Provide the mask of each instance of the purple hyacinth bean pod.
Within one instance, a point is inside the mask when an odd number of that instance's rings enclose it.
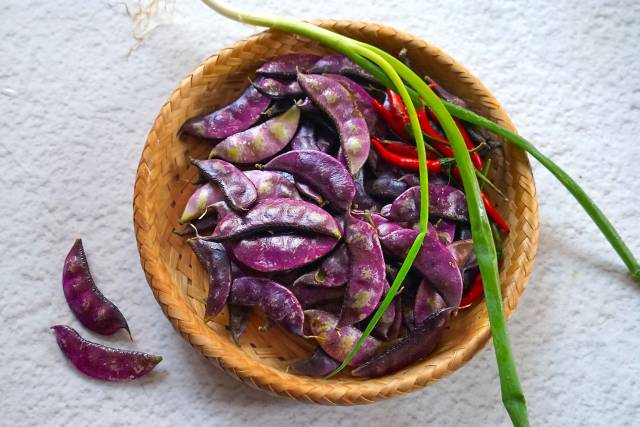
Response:
[[[244,211],[248,210],[257,200],[258,196],[256,188],[247,176],[240,170],[232,164],[220,159],[199,160],[191,159],[191,161],[199,170],[202,175],[221,189],[229,205],[235,210]]]
[[[245,306],[256,307],[263,311],[268,318],[294,334],[302,336],[303,332],[304,317],[302,308],[295,296],[289,289],[269,279],[256,277],[244,276],[233,280],[229,300],[231,304]]]
[[[463,286],[460,271],[452,254],[438,239],[435,233],[431,232],[426,235],[422,246],[412,266],[421,273],[437,290],[449,307],[458,307],[461,299]],[[392,232],[380,238],[383,248],[394,256],[400,259],[404,259],[419,232],[412,229],[401,229]]]
[[[103,335],[110,335],[121,329],[125,329],[130,336],[130,332],[127,322],[118,308],[102,294],[95,284],[92,277],[81,239],[77,239],[66,257],[63,268],[62,282],[65,298],[72,312],[83,325],[90,330]]]
[[[93,378],[105,381],[130,381],[141,377],[147,374],[161,361],[162,357],[140,352],[128,351],[104,346],[84,339],[71,327],[64,325],[56,325],[51,328],[54,332],[59,347],[68,360],[81,372]]]
[[[327,77],[319,75],[307,75],[298,73],[298,81],[305,92],[320,109],[331,119],[337,130],[347,163],[348,169],[352,175],[358,172],[366,161],[370,151],[370,137],[366,121],[358,109],[352,97],[347,89],[339,83]]]
[[[242,264],[254,270],[264,272],[280,272],[298,268],[314,262],[329,253],[336,245],[338,240],[332,237],[320,235],[310,236],[287,234],[283,235],[272,235],[252,237],[229,242],[228,245],[235,259]]]
[[[280,152],[293,138],[297,130],[300,117],[300,110],[294,105],[286,112],[278,116],[274,117],[259,125],[228,137],[216,145],[210,152],[209,158],[219,157],[230,162],[247,164],[262,161]]]
[[[241,215],[231,212],[220,220],[212,235],[206,239],[217,241],[235,239],[262,231],[295,231],[316,233],[338,239],[342,236],[338,225],[333,217],[320,207],[308,202],[286,198],[269,198],[259,201],[247,214]]]
[[[339,363],[333,359],[322,350],[322,348],[317,348],[309,358],[299,360],[291,364],[291,368],[305,376],[314,377],[322,377],[334,371],[339,365]]]
[[[201,264],[205,269],[209,277],[209,286],[207,298],[205,306],[205,321],[211,320],[222,310],[226,303],[229,295],[232,277],[231,276],[231,268],[229,258],[223,244],[196,238],[187,240],[193,251]]]
[[[397,371],[413,363],[426,357],[434,351],[446,325],[453,308],[446,308],[432,315],[421,325],[412,330],[408,336],[393,344],[371,358],[363,364],[352,371],[352,375],[360,377],[366,377],[371,378],[380,377]]]
[[[274,158],[263,167],[268,170],[277,170],[291,173],[296,178],[309,185],[331,204],[340,209],[345,210],[350,206],[356,192],[354,180],[350,174],[341,163],[330,155],[313,150],[298,150],[284,153]]]
[[[222,139],[239,132],[246,130],[256,122],[267,108],[271,101],[269,97],[264,95],[251,85],[250,87],[243,92],[241,96],[230,104],[216,111],[209,114],[188,120],[182,127],[181,131],[191,135],[197,136],[209,139]]]
[[[311,309],[313,310],[304,310],[305,320],[305,326],[308,326],[308,335],[316,337],[321,348],[332,358],[341,362],[351,350],[362,334],[360,330],[352,326],[338,326],[338,318],[332,314],[324,311]],[[378,351],[381,345],[380,341],[370,336],[368,336],[349,364],[351,366],[357,366],[369,359]]]
[[[257,74],[265,76],[284,77],[295,77],[298,71],[298,70],[303,71],[313,66],[321,57],[317,55],[297,53],[291,53],[278,56],[266,62],[256,70]]]
[[[368,317],[377,307],[383,292],[386,281],[386,271],[384,259],[377,233],[373,226],[348,214],[345,221],[345,242],[350,256],[350,272],[343,308],[340,319],[340,325],[348,325],[356,323]]]

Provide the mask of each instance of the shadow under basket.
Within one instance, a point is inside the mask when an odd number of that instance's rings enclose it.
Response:
[[[355,379],[347,372],[331,380],[314,379],[289,372],[287,368],[292,361],[308,356],[315,346],[314,342],[295,337],[275,326],[263,333],[257,329],[266,320],[255,314],[237,347],[227,330],[227,308],[212,322],[204,323],[204,304],[208,286],[207,277],[185,240],[174,234],[182,209],[195,187],[189,182],[196,178],[196,170],[188,163],[188,157],[206,158],[209,148],[207,144],[178,136],[178,130],[187,119],[216,109],[232,101],[246,88],[259,65],[270,58],[292,52],[327,54],[330,50],[312,41],[291,34],[269,30],[239,42],[208,58],[180,83],[162,108],[147,138],[137,172],[133,201],[135,231],[143,269],[150,287],[161,308],[176,330],[198,351],[229,374],[252,386],[268,392],[307,402],[346,405],[369,403],[408,393],[432,383],[455,371],[474,356],[490,341],[490,330],[485,303],[480,303],[459,312],[445,332],[437,348],[429,357],[393,374],[375,379]],[[535,256],[538,236],[538,210],[532,173],[526,154],[503,141],[498,167],[491,171],[492,178],[506,194],[508,201],[493,199],[512,230],[504,240],[500,276],[504,308],[508,317],[513,313],[526,286]],[[409,35],[381,25],[361,22],[322,20],[314,23],[344,35],[370,43],[396,55],[404,47],[415,71],[427,74],[445,88],[465,100],[476,112],[514,131],[510,118],[489,91],[463,67],[435,46]]]

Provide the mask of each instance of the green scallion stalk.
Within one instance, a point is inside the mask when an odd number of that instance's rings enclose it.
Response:
[[[418,94],[437,117],[451,145],[461,177],[467,200],[471,228],[476,256],[482,277],[485,297],[500,379],[503,402],[515,426],[528,426],[529,424],[525,398],[519,380],[509,341],[506,318],[503,311],[496,251],[490,222],[485,211],[477,177],[466,145],[455,122],[440,98],[432,91],[424,81],[400,61],[378,48],[371,47],[394,67],[398,73]]]
[[[633,279],[640,284],[640,264],[626,244],[605,215],[583,190],[565,171],[543,154],[532,144],[524,138],[493,122],[469,110],[443,100],[446,109],[454,116],[469,123],[486,129],[504,138],[510,143],[529,153],[560,181],[563,186],[572,194],[602,232],[627,267]],[[354,58],[354,61],[371,73],[384,85],[394,88],[393,83],[371,63],[361,58],[359,60]],[[386,59],[398,70],[402,78],[406,80],[404,74],[413,72],[402,62],[385,52],[376,48],[377,52]],[[421,102],[420,96],[413,88],[409,88],[409,94],[414,102]]]
[[[448,102],[444,101],[447,110],[453,115],[471,124],[482,127],[506,139],[512,144],[530,154],[537,160],[562,183],[584,209],[601,231],[625,264],[636,281],[640,283],[640,264],[606,216],[578,184],[562,169],[554,162],[543,154],[532,144],[522,137],[475,113]]]

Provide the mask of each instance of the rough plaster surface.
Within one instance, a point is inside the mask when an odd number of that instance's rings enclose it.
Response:
[[[4,131],[0,143],[0,226],[2,289],[0,343],[0,425],[122,425],[321,426],[436,425],[445,426],[510,424],[501,405],[493,351],[487,349],[457,373],[426,389],[398,399],[364,407],[336,408],[312,406],[272,397],[242,385],[211,366],[176,334],[151,296],[140,267],[132,227],[131,199],[136,165],[147,132],[162,103],[180,79],[208,55],[255,30],[217,17],[197,1],[178,1],[174,23],[158,29],[130,56],[132,21],[116,0],[86,2],[4,1],[0,6],[0,123]],[[640,255],[640,167],[640,67],[640,3],[633,1],[504,2],[432,1],[428,2],[352,0],[348,1],[252,1],[245,6],[307,18],[326,17],[381,21],[435,42],[477,74],[508,109],[519,129],[575,176],[609,215],[636,253]],[[542,226],[536,266],[528,289],[510,324],[512,343],[535,426],[637,425],[640,408],[640,291],[625,274],[625,269],[578,206],[546,171],[534,164]],[[97,283],[127,316],[136,342],[130,344],[123,335],[101,341],[162,354],[165,358],[153,376],[129,384],[102,384],[80,375],[63,359],[47,327],[61,322],[80,327],[67,308],[60,287],[61,263],[75,236],[83,236]]]

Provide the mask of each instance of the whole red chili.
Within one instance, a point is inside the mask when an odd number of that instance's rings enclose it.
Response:
[[[396,121],[400,123],[404,126],[410,125],[410,120],[405,106],[400,95],[388,88],[387,87],[386,92],[389,99],[390,110]]]
[[[483,295],[483,286],[482,277],[479,272],[471,286],[463,296],[460,304],[460,308],[466,308],[468,307],[480,299]]]
[[[389,151],[396,154],[403,156],[409,157],[418,158],[417,149],[415,146],[407,144],[402,142],[396,141],[390,141],[386,140],[382,141],[384,148]]]
[[[385,108],[380,102],[374,99],[373,102],[373,106],[383,119],[389,128],[396,134],[404,139],[408,139],[408,135],[406,130],[403,124],[399,123],[390,111]]]
[[[489,200],[485,193],[482,191],[481,195],[488,217],[496,223],[496,225],[509,234],[510,228],[506,222],[499,213]]]
[[[372,138],[371,141],[379,154],[384,160],[393,165],[408,171],[416,172],[419,171],[419,161],[416,157],[410,156],[403,156],[392,152],[386,149],[382,142],[376,138]],[[453,159],[449,158],[444,158],[440,159],[427,161],[427,171],[434,173],[440,173],[446,170],[453,163]]]

